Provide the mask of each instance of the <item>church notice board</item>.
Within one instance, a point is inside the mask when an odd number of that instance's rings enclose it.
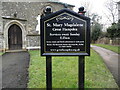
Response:
[[[89,56],[90,54],[90,18],[86,17],[68,9],[63,9],[61,10],[56,12],[48,15],[44,17],[41,18],[41,55],[44,56],[48,56],[46,55],[53,56]]]

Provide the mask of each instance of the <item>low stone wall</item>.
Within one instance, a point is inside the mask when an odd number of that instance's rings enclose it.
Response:
[[[118,45],[120,45],[120,38],[115,38],[111,40],[110,38],[101,38],[99,39],[94,43],[105,44]]]
[[[27,38],[28,42],[28,46],[26,47],[39,47],[40,45],[40,35],[28,35]]]
[[[117,38],[115,39],[112,40],[112,45],[120,45],[120,38]]]

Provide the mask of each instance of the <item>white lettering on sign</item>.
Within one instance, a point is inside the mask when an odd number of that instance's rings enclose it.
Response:
[[[47,27],[51,27],[51,24],[47,23]]]
[[[52,28],[52,31],[61,31],[61,28]]]
[[[64,26],[71,27],[83,27],[83,24],[74,23],[70,24],[72,23],[64,23]]]
[[[70,33],[70,36],[80,36],[80,33]]]
[[[62,31],[68,31],[72,32],[73,31],[77,31],[79,29],[75,28],[62,28]]]
[[[54,23],[53,22],[53,27],[62,27],[63,25],[64,24]]]
[[[60,16],[56,18],[57,22],[63,20],[68,20],[73,21],[75,19],[73,17],[69,16]]]
[[[72,53],[74,52],[78,53],[81,52],[85,52],[86,48],[86,21],[74,16],[72,16],[68,14],[62,14],[62,16],[55,16],[51,18],[48,21],[47,19],[44,26],[45,34],[44,32],[45,37],[44,48],[46,52],[53,52],[51,53],[58,52],[56,53],[61,52],[61,53],[68,52]]]

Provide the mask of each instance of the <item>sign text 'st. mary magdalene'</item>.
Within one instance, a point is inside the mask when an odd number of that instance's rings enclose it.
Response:
[[[78,17],[75,16],[69,13],[65,12],[63,13],[62,13],[51,18],[45,20],[44,23],[44,43],[43,41],[44,46],[43,50],[45,50],[42,52],[47,53],[86,53],[87,43],[86,44],[87,38],[86,39],[87,31],[87,21]]]

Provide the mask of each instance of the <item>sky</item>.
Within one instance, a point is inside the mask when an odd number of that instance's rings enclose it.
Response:
[[[99,15],[100,16],[102,16],[102,19],[100,21],[101,25],[102,23],[104,27],[103,30],[104,31],[106,31],[106,28],[110,26],[111,24],[111,22],[109,22],[105,14],[108,14],[108,11],[106,7],[105,6],[105,2],[106,4],[107,0],[58,0],[61,2],[73,5],[75,5],[74,11],[78,12],[78,8],[82,6],[84,6],[83,3],[88,2],[90,6],[89,7],[91,11],[91,13],[95,13]],[[120,1],[120,0],[113,0],[116,2]],[[38,22],[40,17],[41,16],[38,16],[37,20],[38,18]],[[37,29],[39,28],[39,26],[38,24]],[[38,23],[40,23],[39,21]],[[38,31],[40,30],[36,30]]]
[[[77,1],[73,0],[59,0],[62,2],[74,5],[75,5],[77,9],[78,7],[79,9],[80,5],[81,7],[83,2],[87,2],[90,3],[92,12],[96,12],[100,14],[101,14],[105,7],[104,4],[106,1],[107,0],[75,0]]]
[[[82,6],[85,6],[81,3],[88,2],[89,3],[91,12],[94,13],[99,14],[97,15],[102,16],[101,23],[105,25],[104,26],[108,27],[108,26],[112,25],[111,24],[108,20],[106,16],[108,13],[108,11],[106,7],[105,6],[105,2],[106,4],[107,0],[75,0],[77,1],[73,0],[60,0],[60,2],[62,2],[70,4],[75,5],[74,11],[77,11],[78,13],[78,8]],[[120,0],[113,0],[116,2],[120,1]]]

